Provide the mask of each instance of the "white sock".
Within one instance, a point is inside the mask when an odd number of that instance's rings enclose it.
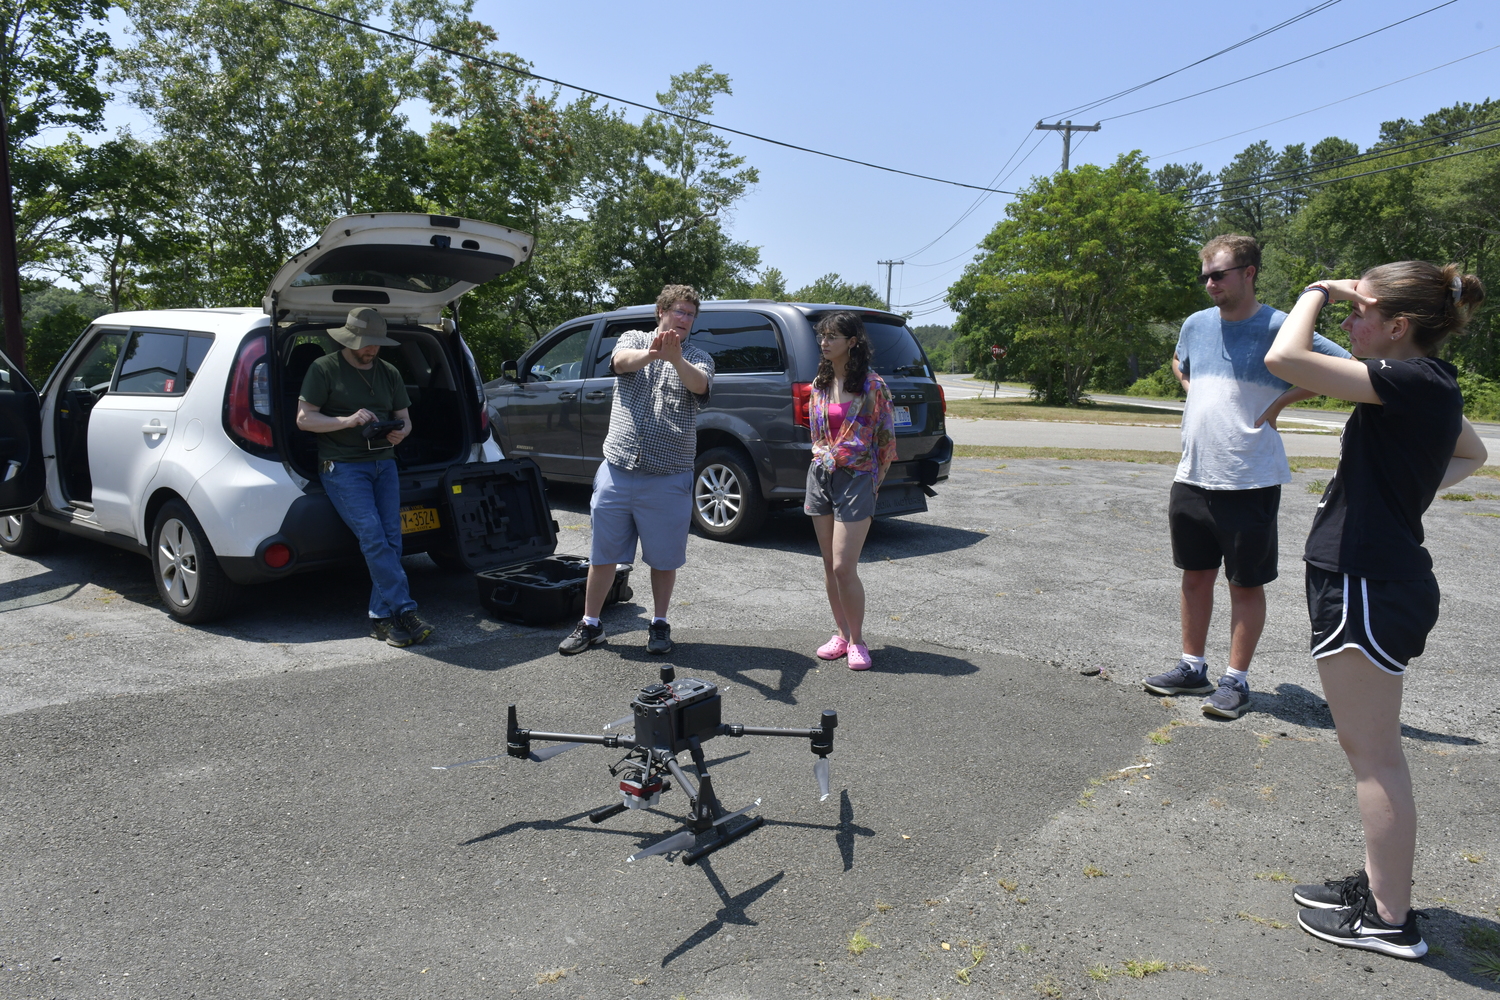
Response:
[[[1229,668],[1226,672],[1227,676],[1231,677],[1232,679],[1248,688],[1248,672],[1245,670],[1237,670],[1233,668]]]
[[[652,624],[662,623],[663,624],[667,624],[667,620],[662,617],[653,617]]]
[[[1188,664],[1196,670],[1201,671],[1205,669],[1206,665],[1206,658],[1201,656],[1194,656],[1189,654],[1183,653],[1180,659]]]
[[[586,624],[591,627],[600,627],[600,619],[597,617],[591,618],[585,615],[582,620]]]

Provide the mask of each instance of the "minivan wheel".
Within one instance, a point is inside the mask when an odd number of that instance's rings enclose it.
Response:
[[[27,555],[43,551],[51,547],[57,540],[60,534],[57,530],[37,523],[31,513],[25,512],[0,517],[0,548],[9,553],[19,555]]]
[[[184,623],[201,624],[222,617],[230,608],[239,588],[225,576],[209,541],[189,507],[180,500],[172,500],[163,505],[157,516],[152,534],[151,554],[154,579],[158,593],[170,614]]]
[[[750,537],[759,529],[767,514],[767,507],[748,458],[736,448],[718,447],[703,452],[696,460],[692,496],[692,521],[703,536],[721,541],[737,541]]]

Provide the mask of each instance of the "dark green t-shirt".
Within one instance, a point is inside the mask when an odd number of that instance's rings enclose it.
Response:
[[[321,413],[334,417],[348,416],[363,408],[375,413],[380,420],[394,419],[395,411],[409,408],[410,402],[401,375],[394,366],[377,358],[370,371],[360,371],[345,360],[341,350],[316,360],[308,371],[299,393],[300,399],[319,407]],[[319,459],[325,461],[352,462],[395,458],[393,447],[383,438],[367,441],[358,427],[316,434]]]

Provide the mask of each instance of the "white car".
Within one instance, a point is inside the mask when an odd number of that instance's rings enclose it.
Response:
[[[180,309],[110,314],[94,321],[57,365],[39,396],[8,361],[0,369],[0,548],[12,553],[37,552],[64,531],[142,553],[152,559],[156,586],[170,614],[188,623],[206,622],[228,611],[238,585],[272,581],[294,573],[359,560],[358,546],[318,484],[314,435],[295,428],[296,399],[311,362],[338,347],[326,334],[359,305],[379,308],[400,347],[382,349],[381,357],[401,370],[411,401],[412,435],[397,447],[405,553],[428,552],[441,564],[477,568],[447,503],[451,471],[462,467],[467,484],[484,471],[471,466],[503,459],[490,434],[479,372],[451,317],[442,314],[463,293],[529,259],[533,237],[503,226],[450,217],[394,213],[353,216],[333,222],[315,245],[294,256],[273,278],[261,308]]]

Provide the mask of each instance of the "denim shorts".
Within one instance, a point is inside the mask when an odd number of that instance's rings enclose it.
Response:
[[[625,564],[634,562],[638,540],[643,561],[654,570],[675,570],[685,564],[687,538],[691,517],[692,471],[659,475],[621,468],[606,461],[601,462],[595,477],[591,501],[592,531],[590,561],[592,565]]]
[[[873,517],[875,506],[875,475],[867,473],[853,473],[837,467],[832,472],[812,462],[807,476],[804,512],[811,516],[825,516],[831,514],[840,522],[857,522]]]

